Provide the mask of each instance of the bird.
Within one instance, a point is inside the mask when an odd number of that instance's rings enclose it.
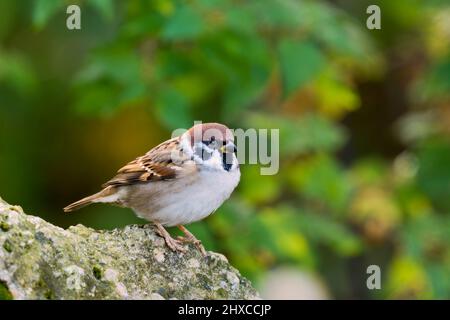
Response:
[[[240,172],[236,146],[234,142],[234,135],[228,127],[219,123],[201,123],[195,125],[182,134],[161,143],[143,155],[128,163],[117,171],[114,177],[102,185],[102,190],[64,207],[64,212],[72,212],[94,203],[106,203],[132,209],[137,216],[154,224],[158,233],[172,251],[187,252],[184,243],[193,243],[203,255],[207,255],[203,244],[184,226],[203,219],[217,210],[230,196],[239,183],[240,179]],[[176,226],[185,234],[174,239],[165,228]]]

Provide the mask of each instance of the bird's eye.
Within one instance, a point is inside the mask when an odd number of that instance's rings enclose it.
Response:
[[[212,144],[216,141],[214,136],[213,136],[208,140],[201,141],[204,143],[204,144],[208,146],[208,145]]]

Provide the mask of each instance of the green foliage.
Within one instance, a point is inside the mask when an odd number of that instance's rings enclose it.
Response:
[[[254,113],[248,115],[245,124],[248,127],[258,128],[279,129],[280,133],[280,140],[284,142],[280,146],[280,153],[287,156],[291,155],[303,154],[316,151],[334,151],[342,145],[345,138],[345,134],[342,128],[324,117],[317,114],[305,114],[300,118],[296,119],[292,117],[286,117],[263,113]]]
[[[283,84],[285,95],[288,95],[302,87],[306,83],[314,79],[324,65],[325,60],[321,52],[313,43],[307,42],[300,42],[291,40],[287,40],[280,43],[280,61],[283,78]]]
[[[32,68],[26,59],[22,55],[4,53],[0,52],[0,81],[20,93],[26,93],[30,94],[35,89],[36,85],[36,80],[34,72]]]
[[[112,0],[89,0],[88,3],[89,4],[96,8],[106,19],[110,20],[113,18],[114,12],[114,1]]]
[[[186,40],[191,40],[196,38],[203,33],[205,29],[205,25],[202,20],[202,16],[195,10],[191,7],[185,6],[177,9],[174,14],[170,17],[161,31],[161,38],[164,40],[171,40],[175,41]]]
[[[419,151],[418,155],[420,166],[417,177],[419,186],[423,191],[433,202],[437,207],[437,209],[445,212],[450,211],[450,199],[449,195],[450,189],[450,168],[448,164],[450,163],[450,141],[439,139],[425,142]]]
[[[311,201],[322,202],[334,211],[338,212],[347,208],[347,206],[351,190],[349,182],[346,178],[344,173],[338,166],[333,159],[322,153],[317,155],[297,162],[291,169],[291,174],[287,177],[290,181],[293,188],[299,195]]]
[[[51,16],[59,9],[63,8],[64,3],[62,1],[42,0],[36,0],[34,5],[33,13],[32,18],[33,16],[33,24],[38,28],[43,28]]]

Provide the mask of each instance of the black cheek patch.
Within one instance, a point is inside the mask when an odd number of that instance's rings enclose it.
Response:
[[[229,172],[232,166],[232,156],[233,154],[228,153],[224,153],[222,156],[222,165],[224,169],[225,170]]]

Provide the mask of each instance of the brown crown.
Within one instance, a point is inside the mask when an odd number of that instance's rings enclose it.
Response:
[[[219,141],[234,141],[234,136],[230,129],[229,130],[226,126],[219,123],[204,123],[196,125],[189,129],[187,133],[191,136],[191,145],[196,141],[209,141],[213,137]]]

